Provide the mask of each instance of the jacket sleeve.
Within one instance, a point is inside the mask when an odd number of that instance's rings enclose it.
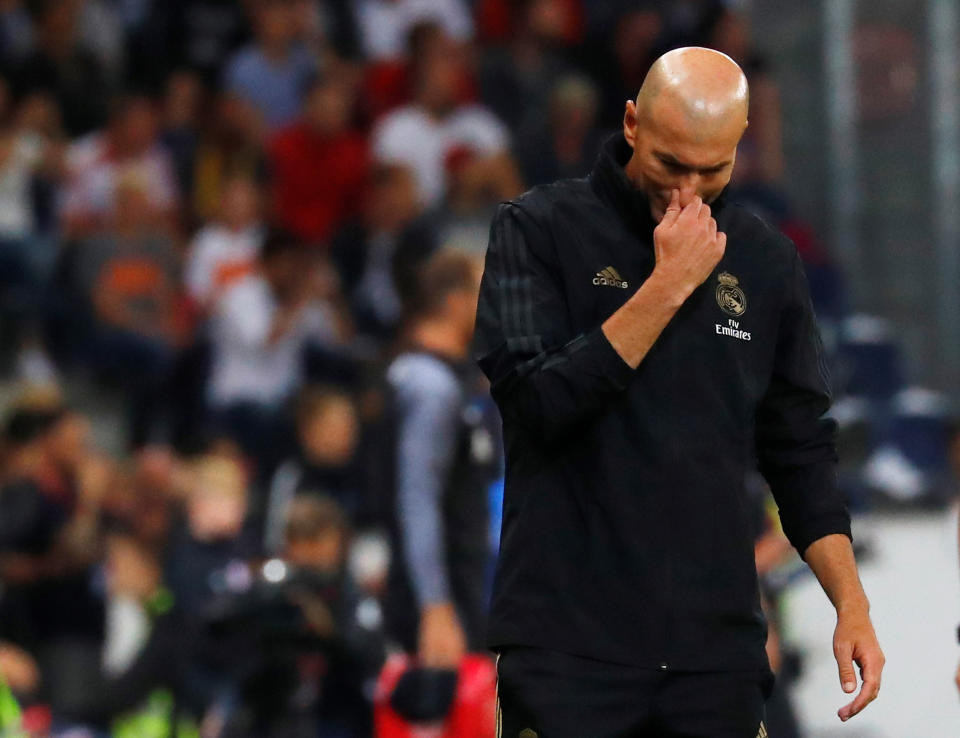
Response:
[[[831,404],[830,379],[802,265],[794,247],[787,299],[781,312],[772,378],[757,413],[757,450],[760,470],[768,482],[778,506],[784,532],[802,557],[810,544],[824,536],[837,533],[851,537],[849,515],[837,481],[836,423],[824,417]]]
[[[554,249],[548,235],[517,204],[502,204],[493,221],[477,313],[476,348],[477,361],[491,383],[491,391],[505,421],[523,425],[547,440],[560,436],[575,423],[600,409],[612,395],[624,391],[634,373],[616,352],[599,326],[575,336],[569,324],[567,307]]]

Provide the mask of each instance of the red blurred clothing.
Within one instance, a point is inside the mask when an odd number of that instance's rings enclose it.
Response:
[[[301,122],[280,131],[273,139],[270,146],[273,185],[272,200],[276,221],[310,243],[323,243],[335,232],[337,227],[360,211],[367,181],[369,155],[367,143],[361,135],[353,132],[345,132],[331,136],[319,134]]]
[[[483,43],[501,43],[508,39],[515,31],[515,20],[512,16],[510,0],[479,0],[475,7],[477,34]],[[584,9],[581,0],[557,0],[557,6],[562,18],[561,37],[557,40],[568,46],[576,45],[582,40],[585,28]]]
[[[388,60],[369,63],[363,77],[361,98],[367,123],[375,123],[386,114],[413,101],[413,73],[410,62],[405,60]],[[470,71],[464,69],[458,83],[456,101],[461,104],[468,104],[478,101],[480,97],[477,83]]]

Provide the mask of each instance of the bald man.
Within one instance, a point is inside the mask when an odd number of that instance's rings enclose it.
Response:
[[[744,480],[748,469],[759,468],[773,489],[786,535],[820,580],[838,614],[834,646],[843,691],[856,691],[858,663],[863,681],[858,695],[837,714],[846,721],[877,696],[883,662],[851,551],[849,516],[836,482],[835,425],[824,417],[830,403],[827,373],[803,270],[795,246],[779,232],[723,197],[747,123],[748,89],[743,73],[731,59],[710,49],[688,48],[669,52],[653,65],[635,102],[627,101],[622,134],[609,139],[589,177],[539,187],[500,207],[492,227],[477,317],[477,354],[503,418],[507,462],[502,537],[487,644],[498,653],[499,722],[502,736],[529,738],[611,738],[626,736],[745,738],[766,735],[762,707],[771,687]]]

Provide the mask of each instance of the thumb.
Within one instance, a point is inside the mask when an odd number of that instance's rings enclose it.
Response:
[[[680,203],[680,193],[678,189],[673,189],[671,193],[671,199],[666,209],[665,214],[661,222],[666,224],[668,226],[672,225],[678,218],[682,210]]]
[[[850,645],[846,644],[837,646],[836,655],[839,671],[839,679],[844,692],[849,693],[855,691],[857,683],[855,672],[852,661],[852,649]]]

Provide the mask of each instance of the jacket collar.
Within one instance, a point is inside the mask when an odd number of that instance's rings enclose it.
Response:
[[[636,189],[627,177],[624,168],[632,155],[632,150],[623,137],[622,133],[617,133],[610,136],[603,145],[589,179],[594,189],[600,197],[610,203],[627,224],[641,234],[651,234],[656,224],[651,214],[649,200],[643,192]],[[724,204],[726,190],[710,206],[715,217],[719,214]]]

